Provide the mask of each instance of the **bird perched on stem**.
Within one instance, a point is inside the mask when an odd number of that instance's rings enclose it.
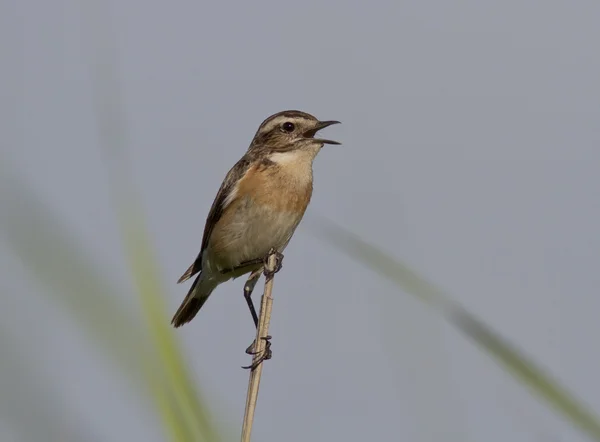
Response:
[[[281,262],[282,254],[303,216],[311,198],[313,187],[312,163],[320,149],[326,144],[341,144],[335,141],[315,137],[318,131],[339,122],[335,121],[320,121],[310,114],[293,110],[288,110],[270,116],[259,127],[246,153],[227,174],[213,203],[207,218],[199,254],[194,262],[180,278],[178,284],[198,274],[184,300],[172,319],[172,325],[179,327],[193,319],[216,287],[225,281],[250,273],[244,288],[244,295],[256,327],[258,318],[250,294],[264,269],[264,260],[272,249],[276,251]]]

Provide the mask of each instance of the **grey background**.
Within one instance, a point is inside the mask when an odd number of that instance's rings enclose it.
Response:
[[[340,119],[344,124],[327,130],[327,135],[345,144],[326,147],[315,162],[315,192],[308,216],[318,214],[333,219],[412,265],[528,353],[600,414],[600,357],[597,350],[600,272],[600,208],[598,171],[600,163],[600,58],[598,54],[600,3],[593,1],[380,1],[226,2],[129,0],[112,4],[118,65],[128,128],[134,180],[141,194],[169,295],[168,306],[174,311],[188,288],[173,284],[198,252],[204,220],[224,174],[244,152],[259,123],[268,115],[284,109],[301,109],[324,119]],[[265,369],[255,430],[256,440],[383,440],[434,441],[442,440],[487,441],[586,440],[532,397],[480,351],[411,298],[314,237],[305,222],[286,252],[285,269],[277,279],[272,327],[274,358]],[[0,110],[2,152],[67,220],[75,234],[109,266],[116,280],[129,281],[109,196],[93,112],[89,50],[80,4],[71,0],[0,1],[1,93]],[[164,440],[150,404],[140,404],[112,369],[91,349],[72,323],[43,297],[18,261],[2,252],[0,260],[4,282],[0,322],[20,339],[48,386],[64,395],[64,409],[78,411],[101,440]],[[254,334],[238,280],[220,287],[194,322],[178,331],[191,366],[218,414],[236,435],[243,411],[247,374],[238,367],[249,362],[243,351]],[[17,440],[0,418],[0,439]]]

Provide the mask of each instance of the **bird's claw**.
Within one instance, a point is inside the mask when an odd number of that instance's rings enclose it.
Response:
[[[245,351],[246,353],[254,356],[260,354],[260,356],[253,361],[251,365],[247,366],[244,366],[241,368],[253,370],[264,361],[272,358],[271,344],[270,339],[272,338],[269,334],[268,336],[259,338],[265,341],[265,349],[259,352],[255,351],[256,343],[256,339]]]
[[[274,275],[282,269],[282,263],[284,256],[283,254],[275,250],[271,250],[264,260],[264,268],[263,272],[267,280],[272,279]],[[271,255],[275,255],[276,260],[275,261],[275,267],[272,271],[268,270],[269,264],[269,260]]]
[[[254,350],[256,345],[256,340],[245,350],[246,354],[253,355],[259,353]],[[269,335],[267,336],[259,338],[265,341],[265,350],[266,350],[270,349],[271,345],[270,339],[271,341],[272,337],[272,336]]]

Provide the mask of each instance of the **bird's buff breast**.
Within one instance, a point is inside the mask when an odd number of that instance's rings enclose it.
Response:
[[[282,171],[276,166],[270,166],[262,169],[251,169],[235,188],[236,195],[213,230],[207,251],[209,258],[218,269],[231,269],[240,265],[241,263],[266,256],[272,247],[283,252],[304,214],[312,193],[312,176],[305,180],[300,180]]]

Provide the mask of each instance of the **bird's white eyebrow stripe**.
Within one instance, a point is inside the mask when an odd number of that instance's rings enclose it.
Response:
[[[268,122],[260,129],[260,133],[264,133],[272,131],[274,128],[278,126],[285,121],[295,120],[284,116],[279,116]]]
[[[259,133],[266,133],[272,131],[276,127],[286,121],[290,121],[298,124],[302,122],[309,121],[308,117],[297,115],[278,115],[271,120],[266,122],[259,130]]]

